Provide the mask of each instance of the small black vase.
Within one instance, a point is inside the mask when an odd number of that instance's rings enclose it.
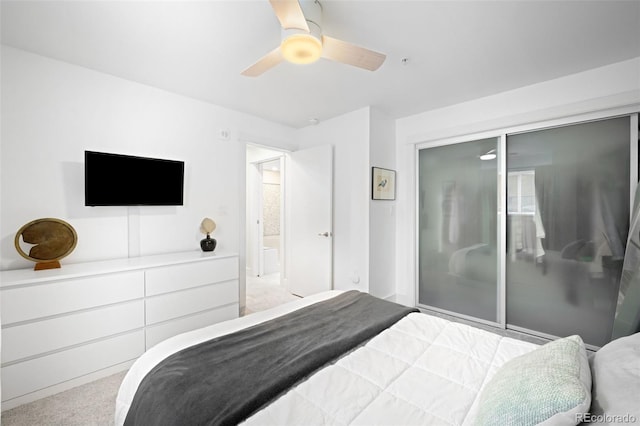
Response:
[[[207,252],[209,252],[214,251],[217,243],[216,239],[210,238],[209,234],[207,234],[206,238],[201,240],[200,244],[202,251]]]

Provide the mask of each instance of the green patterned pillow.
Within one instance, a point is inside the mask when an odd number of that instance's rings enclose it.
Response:
[[[501,426],[514,425],[520,426],[541,424],[552,425],[577,425],[581,417],[577,415],[589,412],[591,397],[591,376],[584,343],[579,336],[575,335],[550,342],[528,353],[510,360],[501,367],[481,392],[476,424]]]

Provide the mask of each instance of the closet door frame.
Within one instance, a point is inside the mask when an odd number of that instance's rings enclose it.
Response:
[[[506,152],[507,136],[511,135],[623,117],[630,117],[629,141],[630,157],[630,204],[629,219],[632,212],[635,192],[638,185],[639,176],[638,169],[640,150],[640,108],[636,105],[616,108],[507,127],[469,134],[462,134],[448,138],[429,140],[415,144],[414,158],[415,162],[415,186],[414,239],[414,283],[416,306],[421,309],[451,316],[475,323],[488,325],[498,329],[519,331],[549,340],[559,337],[533,330],[523,329],[507,325],[506,310],[506,244],[507,218],[506,214],[507,164]],[[497,266],[497,299],[497,322],[489,321],[419,303],[419,270],[420,264],[419,253],[419,206],[420,182],[419,152],[424,149],[458,144],[489,138],[498,138],[498,192],[497,243],[498,247]],[[590,349],[597,350],[597,346],[587,345]]]

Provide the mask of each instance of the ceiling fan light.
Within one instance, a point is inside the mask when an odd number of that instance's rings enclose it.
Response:
[[[479,156],[480,160],[486,161],[495,159],[498,156],[494,153],[487,153]]]
[[[322,42],[311,34],[291,34],[282,41],[280,48],[283,56],[289,62],[297,64],[309,64],[315,62],[320,58],[322,51]]]

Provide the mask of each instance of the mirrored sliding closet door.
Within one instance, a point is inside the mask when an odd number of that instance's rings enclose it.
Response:
[[[630,170],[629,117],[623,117],[507,136],[507,187],[508,213],[507,218],[506,301],[507,323],[509,327],[535,331],[554,336],[580,334],[586,343],[601,347],[610,340],[629,225]]]
[[[637,153],[637,116],[633,115],[567,125],[467,142],[418,148],[417,239],[418,303],[421,307],[477,320],[543,337],[565,336],[579,333],[587,344],[597,348],[611,341],[629,226],[631,180],[637,178],[637,158],[632,158],[631,151]]]
[[[492,322],[497,322],[497,270],[497,199],[498,177],[497,160],[498,138],[492,138],[419,150],[418,168],[419,180],[418,209],[419,235],[418,250],[419,304],[441,310],[454,312]]]

